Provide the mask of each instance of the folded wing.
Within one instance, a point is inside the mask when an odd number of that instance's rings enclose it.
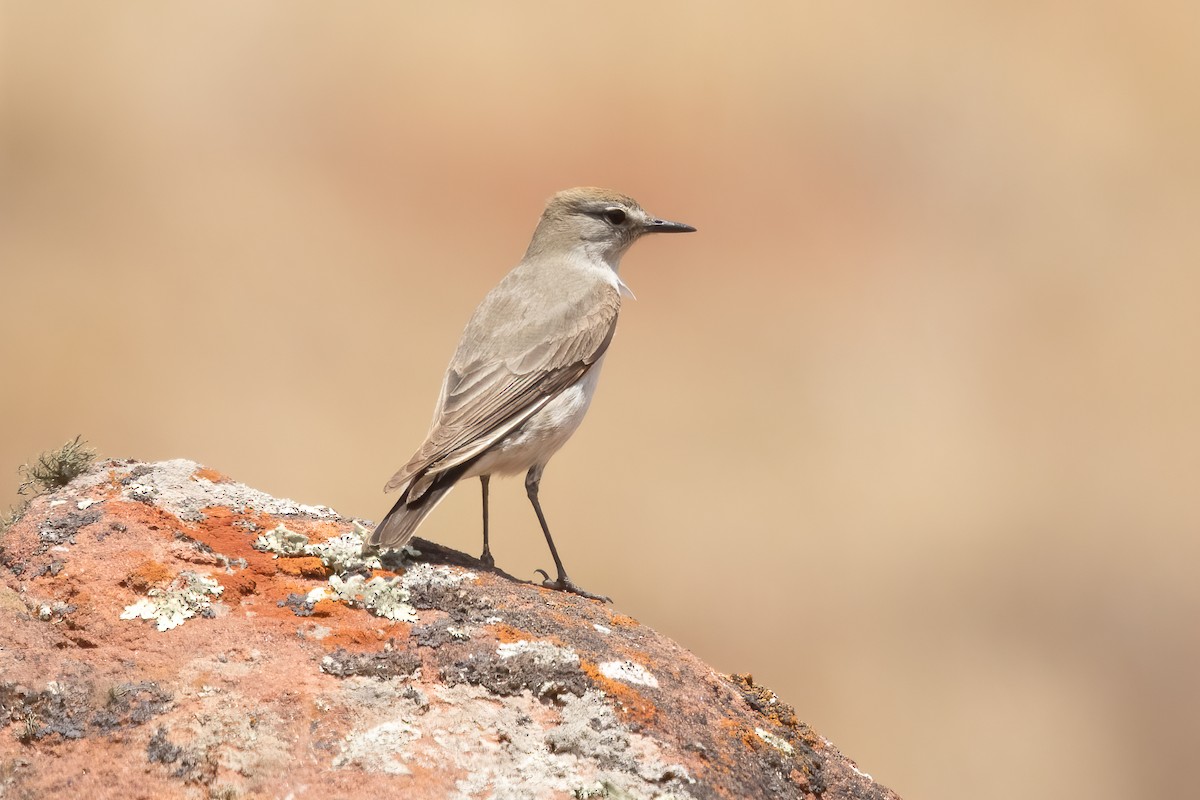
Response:
[[[424,444],[387,484],[386,492],[407,485],[404,500],[410,503],[420,498],[439,475],[478,457],[584,375],[604,354],[615,330],[621,297],[610,282],[587,278],[555,281],[555,296],[546,296],[544,278],[533,267],[514,270],[488,295],[472,317],[446,375],[437,413]]]

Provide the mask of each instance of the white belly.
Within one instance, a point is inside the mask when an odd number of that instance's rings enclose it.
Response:
[[[464,474],[464,478],[493,474],[502,475],[521,473],[536,465],[545,465],[552,455],[560,449],[581,424],[593,396],[603,361],[603,357],[577,382],[562,392],[518,428],[509,434],[476,460],[469,470]]]

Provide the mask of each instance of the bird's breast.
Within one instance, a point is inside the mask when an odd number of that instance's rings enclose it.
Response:
[[[602,357],[579,381],[562,391],[521,425],[498,442],[476,461],[465,477],[489,474],[514,474],[522,472],[537,464],[545,464],[566,442],[578,428],[587,412],[598,381],[603,361]]]

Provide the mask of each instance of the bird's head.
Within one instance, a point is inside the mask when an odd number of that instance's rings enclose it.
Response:
[[[695,228],[686,224],[659,219],[649,214],[632,198],[610,190],[588,187],[581,187],[561,191],[549,199],[526,255],[552,255],[559,251],[566,252],[580,248],[601,258],[615,268],[624,252],[642,235],[661,232],[694,232]]]

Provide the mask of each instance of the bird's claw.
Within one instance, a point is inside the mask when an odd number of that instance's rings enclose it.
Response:
[[[566,575],[561,575],[557,580],[551,580],[547,572],[541,569],[536,569],[535,572],[541,574],[544,579],[541,585],[546,588],[575,594],[590,599],[606,603],[612,603],[611,598],[586,591],[574,584]]]
[[[495,569],[495,561],[490,551],[484,551],[479,558],[479,559],[484,565],[490,569]]]

